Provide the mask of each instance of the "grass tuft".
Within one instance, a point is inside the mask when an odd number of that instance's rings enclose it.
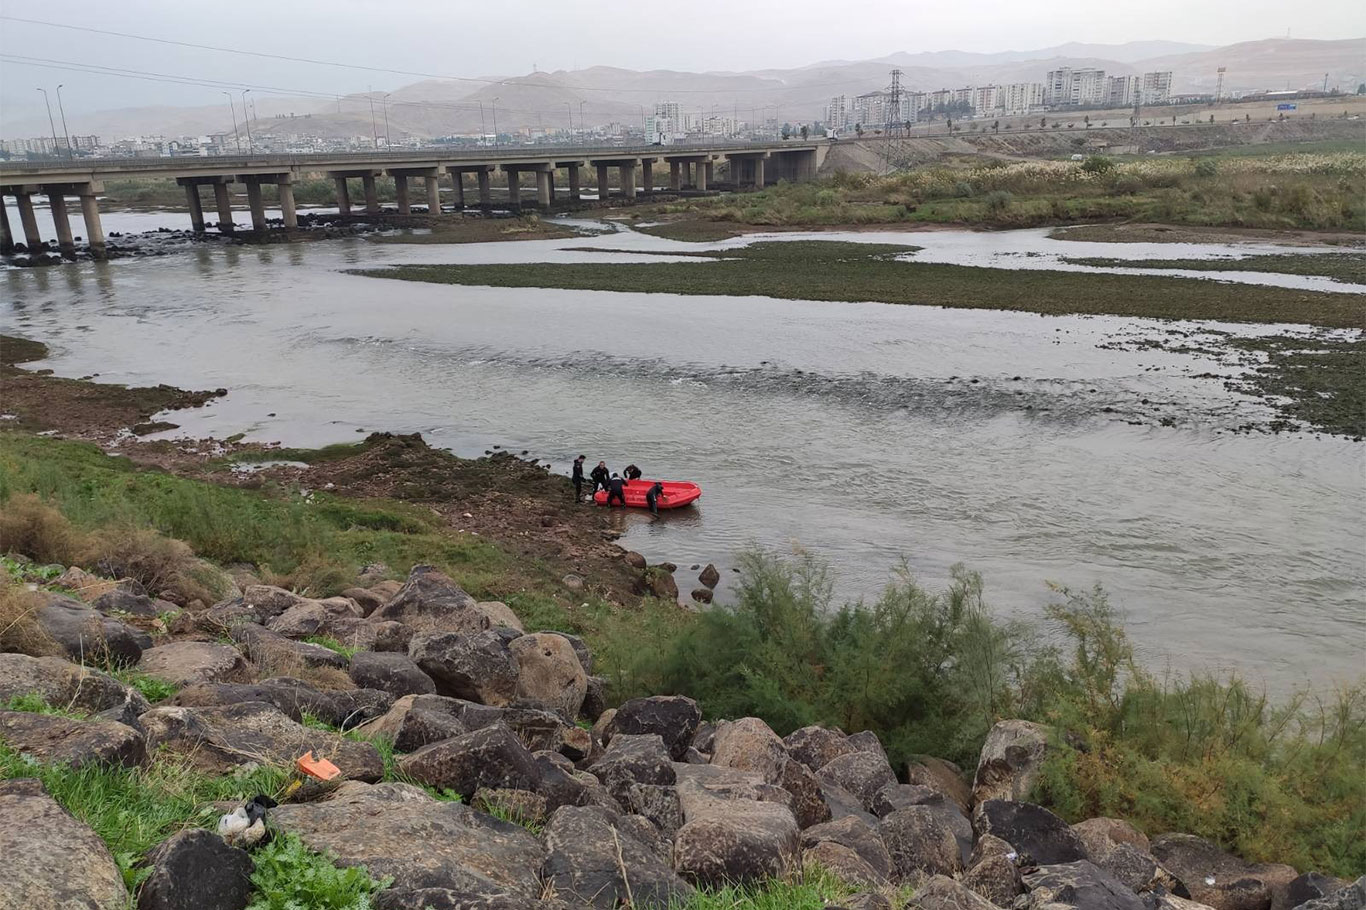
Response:
[[[286,834],[274,838],[252,855],[255,866],[251,879],[256,893],[246,910],[370,910],[370,896],[389,885],[390,879],[372,880],[364,866],[338,867],[330,855],[309,850],[296,835]]]

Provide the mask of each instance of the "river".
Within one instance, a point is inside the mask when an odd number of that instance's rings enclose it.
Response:
[[[177,435],[232,435],[305,446],[358,439],[371,430],[420,431],[431,443],[473,456],[497,445],[550,460],[563,471],[576,453],[703,485],[701,506],[661,517],[623,516],[626,546],[677,563],[685,598],[698,562],[731,568],[743,547],[804,548],[834,565],[841,597],[875,597],[901,559],[929,586],[941,585],[956,562],[981,572],[998,612],[1034,618],[1052,596],[1046,582],[1106,588],[1151,667],[1236,671],[1275,691],[1351,678],[1362,671],[1366,631],[1366,445],[1333,436],[1233,432],[1266,407],[1198,374],[1223,369],[1204,355],[1098,347],[1157,325],[1149,320],[744,298],[447,286],[350,276],[342,269],[395,263],[619,260],[623,254],[567,251],[568,246],[661,252],[699,248],[625,231],[591,238],[452,246],[381,244],[362,238],[267,247],[202,245],[179,255],[5,271],[0,330],[46,340],[58,375],[98,374],[103,381],[230,389],[230,395],[196,412],[176,412]],[[1138,244],[1061,243],[1036,232],[821,235],[925,245],[924,259],[1004,265],[1061,255],[1143,258],[1155,250]],[[1230,247],[1163,245],[1166,258],[1229,254]],[[1257,273],[1218,273],[1221,280],[1280,281]],[[107,214],[106,227],[120,231],[119,213]],[[1278,250],[1240,245],[1238,253]]]

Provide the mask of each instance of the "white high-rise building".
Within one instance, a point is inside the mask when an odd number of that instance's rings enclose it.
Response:
[[[1113,76],[1107,78],[1107,97],[1106,102],[1109,106],[1119,108],[1132,106],[1138,95],[1140,84],[1139,78],[1134,76]]]
[[[1171,91],[1172,75],[1171,71],[1156,71],[1143,74],[1141,85],[1141,99],[1143,104],[1162,104],[1170,101]]]
[[[827,127],[833,129],[844,129],[850,126],[850,106],[848,96],[842,94],[831,98],[826,107],[824,121]]]
[[[1026,83],[1012,83],[999,86],[999,109],[1006,114],[1023,114],[1045,106],[1045,86],[1041,83],[1024,82]]]
[[[1046,83],[1046,103],[1051,106],[1087,106],[1104,104],[1107,99],[1107,91],[1106,74],[1104,70],[1088,68],[1075,69],[1067,67],[1048,72]]]

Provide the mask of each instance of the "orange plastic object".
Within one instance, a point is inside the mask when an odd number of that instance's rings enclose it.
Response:
[[[296,764],[299,770],[303,773],[323,781],[329,781],[340,775],[340,769],[328,760],[324,758],[314,759],[313,752],[309,751],[298,758]]]

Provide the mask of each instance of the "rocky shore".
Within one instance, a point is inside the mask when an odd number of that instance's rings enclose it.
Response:
[[[50,767],[139,769],[173,760],[197,774],[227,778],[265,768],[289,769],[306,751],[335,763],[341,775],[325,783],[296,775],[275,790],[263,823],[274,838],[291,838],[340,867],[365,867],[379,908],[454,908],[687,907],[710,889],[824,875],[841,884],[842,896],[830,907],[989,910],[994,907],[1258,910],[1346,910],[1366,902],[1366,881],[1351,883],[1283,865],[1248,863],[1195,836],[1167,832],[1151,838],[1120,819],[1096,818],[1072,825],[1028,799],[1055,732],[1027,721],[1003,720],[992,729],[972,770],[927,755],[895,768],[873,734],[811,725],[782,738],[755,717],[705,721],[699,704],[681,693],[637,698],[609,708],[589,649],[573,635],[528,629],[505,603],[477,601],[444,573],[417,565],[400,584],[384,566],[369,566],[342,596],[316,600],[236,574],[226,598],[185,609],[136,583],[72,567],[25,593],[33,626],[27,653],[0,653],[0,737],[12,771],[0,786],[0,843],[9,866],[5,908],[125,907],[130,875],[141,910],[243,910],[253,899],[255,845],[231,845],[210,829],[232,802],[200,807],[144,855],[115,857],[92,828],[63,809],[39,780]]]

